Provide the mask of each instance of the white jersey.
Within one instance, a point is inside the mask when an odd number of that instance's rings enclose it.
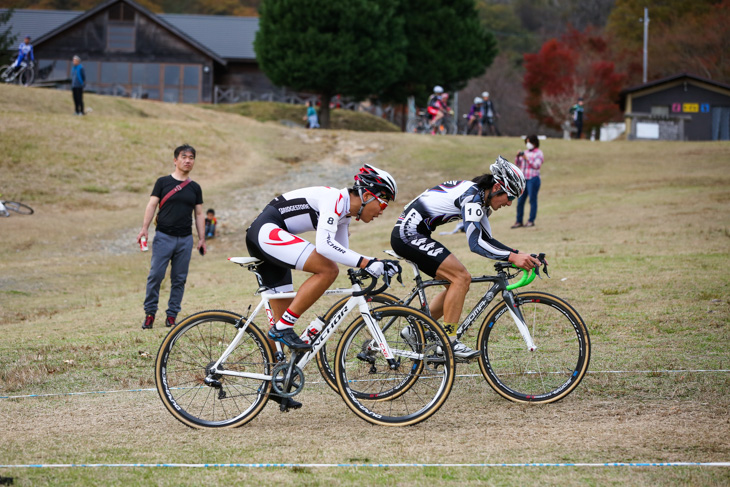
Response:
[[[310,231],[316,231],[315,247],[319,254],[331,260],[349,267],[357,267],[363,258],[371,259],[349,249],[349,238],[348,231],[351,218],[349,214],[350,202],[350,194],[347,188],[340,190],[328,187],[310,187],[287,192],[271,201],[268,206],[274,208],[276,212],[267,211],[265,214],[269,221],[276,221],[288,232],[292,234],[299,234]]]

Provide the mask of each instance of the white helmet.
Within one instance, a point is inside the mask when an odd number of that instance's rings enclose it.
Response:
[[[485,92],[482,92],[481,97],[483,98],[487,98],[489,97],[489,93],[487,91],[483,91]]]
[[[515,198],[521,196],[525,188],[526,183],[525,178],[521,170],[500,155],[490,167],[490,169],[495,181],[499,183],[502,188],[510,197]]]
[[[483,103],[483,99],[479,97],[475,97],[473,103],[475,104],[479,104]]]
[[[389,173],[366,163],[360,170],[360,171],[354,178],[355,180],[354,189],[366,189],[374,194],[391,201],[395,201],[398,190],[395,180]]]
[[[436,85],[433,89],[433,92],[437,94],[439,94],[443,93],[444,90],[443,89],[440,85]]]

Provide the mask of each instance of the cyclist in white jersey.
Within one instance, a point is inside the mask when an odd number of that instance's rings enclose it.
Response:
[[[448,181],[425,191],[406,206],[392,232],[390,245],[401,256],[417,264],[422,271],[432,277],[450,281],[445,290],[435,297],[431,304],[431,314],[434,319],[444,317],[444,329],[451,338],[455,356],[464,359],[472,358],[479,354],[456,339],[456,333],[465,299],[471,280],[470,274],[460,261],[441,243],[430,237],[436,227],[455,220],[462,220],[471,251],[488,258],[512,262],[518,267],[528,270],[540,265],[540,261],[529,254],[511,248],[493,238],[489,220],[490,214],[504,206],[510,206],[513,200],[521,195],[525,186],[524,176],[518,168],[500,156],[490,167],[491,173],[476,177],[471,181]]]
[[[396,263],[365,256],[349,249],[348,229],[352,216],[367,223],[380,216],[391,201],[395,200],[397,193],[397,183],[387,172],[366,164],[355,177],[355,185],[350,188],[311,187],[288,192],[272,200],[247,230],[246,243],[250,254],[264,261],[259,270],[265,286],[274,292],[287,292],[293,290],[291,269],[303,270],[313,274],[300,286],[296,298],[271,300],[271,307],[277,321],[270,329],[267,336],[297,350],[311,349],[311,345],[303,342],[292,328],[301,314],[319,299],[335,280],[338,274],[337,263],[352,267],[362,268],[376,278],[387,272],[391,277],[399,270]],[[309,231],[316,231],[316,246],[297,235]]]

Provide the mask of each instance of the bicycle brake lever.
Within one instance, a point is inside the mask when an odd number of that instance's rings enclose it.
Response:
[[[544,253],[540,253],[537,257],[543,264],[543,271],[545,275],[549,278],[550,278],[547,268],[548,268],[548,264],[545,258],[545,254]]]

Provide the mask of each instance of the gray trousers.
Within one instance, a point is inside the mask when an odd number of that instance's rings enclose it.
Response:
[[[180,310],[193,247],[193,236],[179,237],[171,236],[161,232],[156,232],[151,249],[151,267],[147,282],[144,309],[146,314],[157,314],[160,286],[166,274],[168,262],[171,263],[170,281],[171,285],[170,295],[166,315],[176,317]]]

